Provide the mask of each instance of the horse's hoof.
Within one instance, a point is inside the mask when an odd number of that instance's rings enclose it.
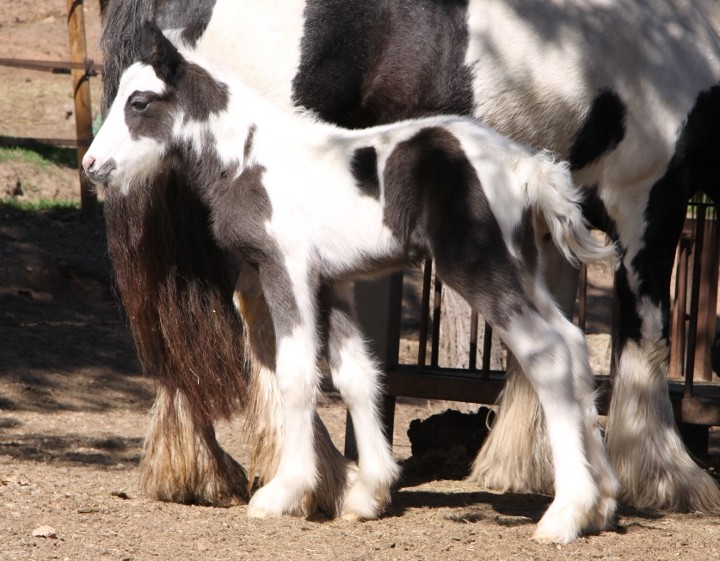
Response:
[[[378,518],[390,500],[390,492],[388,486],[383,486],[372,493],[359,478],[348,491],[343,504],[342,519],[354,521],[363,520],[370,520]]]
[[[284,486],[276,482],[271,481],[255,493],[248,504],[248,509],[247,516],[253,518],[260,518],[279,517],[294,511],[297,506],[297,501],[294,497],[303,495],[293,494]]]

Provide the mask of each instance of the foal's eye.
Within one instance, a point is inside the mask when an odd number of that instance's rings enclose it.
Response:
[[[136,97],[129,100],[129,105],[136,111],[141,112],[146,110],[150,103],[149,99],[145,97]]]

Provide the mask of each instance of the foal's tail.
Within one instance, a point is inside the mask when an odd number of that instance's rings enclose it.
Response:
[[[578,266],[580,262],[588,263],[609,260],[617,257],[615,245],[603,245],[592,236],[587,223],[582,214],[580,204],[583,198],[580,189],[575,186],[567,162],[556,162],[549,152],[540,152],[531,158],[532,165],[528,172],[526,188],[530,205],[543,214],[555,245],[573,265]]]

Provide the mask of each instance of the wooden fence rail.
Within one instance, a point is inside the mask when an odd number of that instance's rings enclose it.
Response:
[[[102,71],[102,66],[87,57],[83,0],[67,0],[69,49],[70,61],[51,61],[5,58],[0,58],[0,65],[10,67],[43,71],[59,74],[70,74],[72,77],[76,135],[75,139],[31,138],[0,136],[0,145],[32,148],[42,145],[62,146],[76,148],[81,198],[81,212],[86,219],[96,219],[98,210],[97,195],[82,170],[82,160],[93,138],[89,79]]]

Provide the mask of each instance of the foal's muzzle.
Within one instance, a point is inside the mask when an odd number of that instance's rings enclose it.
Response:
[[[111,174],[116,168],[115,160],[111,159],[100,165],[93,156],[86,154],[82,162],[83,169],[90,181],[96,184],[100,184],[107,183]]]

